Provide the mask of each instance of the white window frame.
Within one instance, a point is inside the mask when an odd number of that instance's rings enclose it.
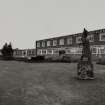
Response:
[[[53,40],[53,46],[57,46],[57,40]]]
[[[53,50],[52,49],[48,49],[47,52],[47,54],[53,54]]]
[[[88,35],[87,38],[89,39],[89,42],[94,42],[94,35]],[[93,40],[90,40],[89,38],[91,37]]]
[[[97,54],[97,52],[98,47],[96,47],[92,46],[91,49],[92,54]],[[93,52],[93,49],[97,50],[96,51],[96,52]]]
[[[101,41],[105,41],[105,39],[102,38],[103,35],[105,35],[105,33],[100,33],[99,38],[100,36],[99,40]]]
[[[67,45],[71,45],[72,43],[72,37],[68,37],[70,38],[67,38]]]
[[[37,52],[38,55],[42,55],[42,50],[40,49],[38,49]]]
[[[51,46],[51,41],[47,41],[47,46]]]
[[[64,38],[63,38],[59,40],[59,45],[64,45]]]
[[[45,47],[45,41],[42,41],[42,47]]]
[[[59,49],[53,49],[53,54],[59,54]]]
[[[47,50],[43,50],[42,51],[42,55],[46,55],[47,54]],[[43,53],[43,51],[45,51],[45,53]]]
[[[40,47],[40,42],[37,42],[37,47]]]
[[[83,37],[80,36],[77,36],[76,39],[76,43],[80,43],[83,42],[78,40]]]

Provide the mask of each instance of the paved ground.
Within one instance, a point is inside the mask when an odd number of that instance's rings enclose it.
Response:
[[[105,105],[105,66],[99,65],[94,65],[95,73],[95,80],[77,80],[76,77],[76,62],[75,64],[71,63],[72,64],[66,63],[29,63],[10,61],[0,61],[0,105]]]

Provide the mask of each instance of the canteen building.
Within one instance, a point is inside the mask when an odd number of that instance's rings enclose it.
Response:
[[[16,48],[18,49],[14,49],[13,56],[16,58],[26,58],[30,59],[32,57],[36,57],[36,49],[20,49]]]
[[[76,34],[66,35],[64,36],[56,37],[48,39],[38,40],[36,42],[36,54],[39,55],[44,55],[44,56],[48,55],[52,56],[53,55],[59,55],[59,52],[63,50],[64,52],[65,50],[65,54],[73,55],[77,55],[82,53],[82,45],[79,43],[81,43],[81,39],[82,33],[78,33]],[[92,54],[96,56],[101,56],[105,54],[105,29],[101,29],[97,30],[90,31],[89,30],[88,37],[90,44]]]

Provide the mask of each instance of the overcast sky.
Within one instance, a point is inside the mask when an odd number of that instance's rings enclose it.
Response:
[[[35,41],[37,40],[59,36],[77,33],[82,32],[84,27],[88,30],[93,30],[105,28],[105,0],[0,0],[0,48],[2,47],[5,42],[12,42],[13,48],[34,48],[35,46]]]

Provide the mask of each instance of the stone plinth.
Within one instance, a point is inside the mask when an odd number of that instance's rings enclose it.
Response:
[[[84,79],[82,80],[90,79],[94,79],[93,66],[92,62],[91,64],[86,58],[82,60],[78,63],[77,67],[77,71],[78,79]]]

